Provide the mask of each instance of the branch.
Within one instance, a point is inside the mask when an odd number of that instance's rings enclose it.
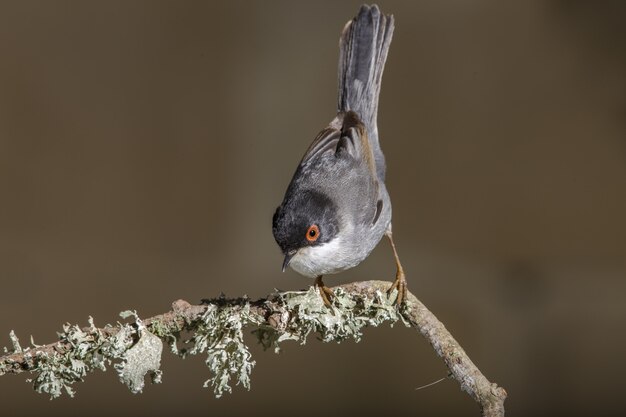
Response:
[[[336,286],[333,311],[326,308],[314,287],[306,291],[276,293],[254,302],[246,298],[228,299],[223,297],[204,301],[203,305],[192,305],[183,300],[175,301],[170,312],[141,320],[134,311],[121,313],[123,318],[134,317],[133,322],[97,328],[90,317],[88,327],[64,325],[57,342],[42,346],[22,348],[12,331],[13,352],[0,357],[0,374],[17,374],[28,371],[36,375],[33,381],[35,390],[57,397],[64,391],[73,396],[72,384],[83,379],[87,372],[113,364],[121,380],[135,393],[143,390],[145,374],[151,375],[154,382],[160,382],[160,360],[163,342],[168,343],[172,352],[181,356],[207,352],[206,363],[214,377],[205,382],[205,386],[211,385],[218,397],[231,390],[230,383],[231,379],[249,389],[251,370],[255,363],[243,341],[243,328],[250,325],[256,328],[253,332],[265,348],[272,347],[278,352],[281,341],[296,340],[303,344],[310,333],[318,333],[323,341],[341,341],[349,338],[360,340],[362,328],[400,320],[418,330],[429,342],[448,367],[450,374],[480,406],[483,416],[504,416],[504,401],[507,395],[504,389],[488,381],[444,326],[413,294],[409,293],[404,308],[400,311],[394,307],[384,294],[390,283],[383,281],[365,281]],[[181,340],[181,332],[192,336]]]
[[[407,307],[402,313],[403,317],[426,338],[438,355],[443,359],[451,374],[459,383],[462,390],[466,392],[480,405],[483,417],[504,416],[504,401],[507,396],[506,391],[487,379],[470,359],[463,349],[434,314],[427,309],[412,293],[407,292]],[[388,287],[388,283],[384,281],[368,281],[364,282],[356,282],[342,286],[349,292],[357,293],[364,297],[371,297],[376,290],[384,290]]]

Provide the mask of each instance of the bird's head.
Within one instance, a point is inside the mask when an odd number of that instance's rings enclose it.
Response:
[[[301,190],[296,193],[287,193],[283,202],[277,209],[273,217],[273,234],[284,255],[283,272],[289,265],[298,272],[306,276],[315,277],[327,273],[328,258],[333,256],[334,247],[338,246],[339,220],[336,206],[329,197],[322,193],[311,190]]]

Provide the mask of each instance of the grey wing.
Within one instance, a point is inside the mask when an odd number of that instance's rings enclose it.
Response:
[[[340,112],[334,120],[324,129],[315,138],[305,153],[301,161],[301,165],[305,164],[310,161],[325,154],[330,153],[338,155],[345,151],[359,163],[363,163],[368,167],[369,174],[374,182],[378,183],[377,166],[377,162],[368,135],[366,127],[355,112],[349,111],[347,112]]]
[[[337,145],[341,137],[341,129],[338,128],[331,123],[328,127],[322,130],[313,141],[305,153],[299,165],[303,165],[310,161],[327,153],[335,153],[337,149]]]
[[[359,194],[359,208],[361,211],[361,222],[365,225],[375,225],[383,207],[383,200],[380,194],[381,190],[377,173],[376,159],[371,148],[371,143],[368,138],[367,131],[365,127],[354,113],[348,112],[345,117],[342,134],[337,146],[337,154],[343,157],[349,157],[355,161],[354,168],[359,177],[356,181],[359,185],[358,190],[354,190]]]
[[[342,134],[337,146],[337,152],[346,151],[354,158],[367,167],[369,175],[374,183],[378,184],[377,168],[375,156],[368,135],[367,129],[355,112],[350,111],[342,115]]]
[[[356,213],[360,223],[367,224],[375,224],[382,208],[382,200],[379,194],[380,190],[375,157],[372,151],[366,128],[354,112],[348,112],[339,114],[328,127],[321,131],[309,147],[301,162],[300,167],[308,166],[312,169],[305,169],[309,176],[317,178],[312,182],[323,183],[328,192],[332,192],[345,206],[351,206],[350,211]]]

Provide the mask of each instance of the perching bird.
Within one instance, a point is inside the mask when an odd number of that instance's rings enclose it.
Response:
[[[338,112],[333,121],[318,134],[300,162],[288,187],[283,201],[273,216],[273,234],[284,255],[283,270],[288,266],[303,275],[314,278],[326,305],[330,306],[331,290],[324,285],[321,276],[337,273],[356,266],[368,256],[385,234],[390,240],[397,267],[396,279],[389,290],[398,289],[396,304],[401,304],[406,296],[406,280],[392,238],[392,211],[390,199],[385,184],[385,159],[380,147],[377,125],[377,112],[382,75],[394,28],[394,16],[382,14],[377,6],[363,5],[357,16],[347,23],[340,37]]]

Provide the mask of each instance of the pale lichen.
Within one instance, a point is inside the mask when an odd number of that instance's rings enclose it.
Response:
[[[144,380],[146,375],[151,375],[152,383],[160,383],[162,373],[160,369],[161,357],[163,346],[163,342],[156,336],[146,329],[146,328],[136,312],[127,311],[120,314],[124,318],[135,316],[135,321],[136,333],[139,339],[121,356],[122,361],[114,365],[120,379],[133,393],[141,393],[145,384]]]
[[[64,347],[61,351],[42,353],[37,346],[22,348],[15,334],[11,333],[13,352],[25,355],[29,371],[36,375],[32,381],[37,392],[48,393],[53,399],[64,393],[74,396],[73,384],[95,369],[106,370],[106,365],[114,365],[120,379],[133,392],[142,392],[146,375],[152,376],[153,382],[161,382],[160,360],[164,341],[168,343],[172,351],[181,357],[206,353],[205,362],[211,374],[204,387],[210,386],[218,399],[226,392],[232,392],[232,385],[239,385],[250,390],[250,375],[255,364],[245,343],[243,329],[247,326],[258,327],[254,332],[261,344],[278,352],[281,342],[292,340],[304,344],[310,334],[315,333],[323,342],[351,340],[360,341],[366,326],[377,326],[385,322],[394,323],[403,317],[384,293],[376,292],[373,297],[356,296],[341,289],[336,289],[332,309],[325,306],[316,288],[312,287],[307,291],[279,293],[268,300],[252,303],[246,298],[227,300],[223,297],[209,301],[201,316],[193,318],[176,315],[175,321],[185,325],[175,325],[153,318],[147,327],[134,311],[127,311],[120,314],[123,318],[132,318],[132,322],[98,329],[90,317],[88,328],[66,324],[58,336]],[[188,336],[181,341],[181,330]],[[7,368],[0,368],[1,375]]]
[[[9,336],[11,340],[13,348],[13,351],[17,353],[21,353],[23,351],[21,346],[19,340],[15,334],[16,333],[12,330],[11,329]]]
[[[251,360],[251,354],[243,339],[243,328],[252,321],[256,321],[250,313],[250,306],[248,302],[242,305],[227,305],[219,307],[215,304],[209,304],[205,312],[199,321],[194,324],[193,336],[182,343],[192,346],[178,350],[175,344],[171,347],[181,356],[200,354],[206,352],[207,356],[205,362],[213,376],[204,383],[205,387],[211,386],[217,398],[222,396],[224,392],[232,392],[231,379],[234,378],[237,383],[250,390],[250,375],[255,362]]]
[[[62,332],[58,333],[59,339],[68,346],[60,352],[52,354],[38,351],[32,348],[26,348],[24,351],[31,356],[31,372],[37,375],[28,382],[33,382],[34,389],[40,393],[47,393],[53,398],[60,396],[64,391],[71,396],[75,394],[72,386],[75,382],[82,381],[87,373],[95,369],[105,370],[108,363],[115,359],[121,358],[129,341],[123,341],[119,338],[120,332],[112,337],[105,335],[102,330],[97,329],[90,317],[89,322],[90,326],[85,330],[76,325],[64,324]],[[29,352],[34,351],[34,356]]]
[[[103,329],[98,329],[90,316],[88,327],[82,328],[76,325],[65,324],[62,332],[58,333],[59,340],[65,347],[60,351],[52,353],[38,351],[36,346],[25,348],[21,351],[28,355],[29,371],[36,376],[26,381],[32,382],[36,392],[49,394],[53,399],[65,392],[70,396],[74,396],[73,384],[84,379],[87,373],[97,369],[105,371],[107,365],[114,364],[122,381],[134,392],[140,391],[143,386],[143,377],[149,371],[158,372],[162,342],[141,327],[137,316],[135,324],[118,323],[117,327],[107,326]],[[145,354],[152,351],[151,355]]]
[[[260,343],[265,347],[273,346],[277,353],[280,349],[278,343],[288,340],[294,340],[304,344],[309,334],[318,333],[321,340],[325,342],[335,341],[339,342],[349,339],[359,342],[362,337],[362,329],[368,326],[376,327],[385,322],[394,323],[403,316],[398,313],[397,309],[385,294],[377,291],[373,298],[357,297],[340,288],[334,291],[333,308],[326,308],[316,288],[312,286],[308,291],[286,292],[280,294],[280,300],[291,313],[291,319],[280,329],[263,327],[255,332]]]

